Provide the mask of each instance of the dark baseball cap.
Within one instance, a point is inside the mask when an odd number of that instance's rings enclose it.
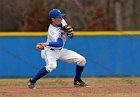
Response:
[[[62,18],[62,17],[66,15],[64,13],[60,13],[62,12],[58,9],[52,9],[49,13],[49,18]]]

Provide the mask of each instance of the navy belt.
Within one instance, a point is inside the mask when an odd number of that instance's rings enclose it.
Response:
[[[61,50],[63,48],[59,49],[55,49],[51,48],[50,50]]]

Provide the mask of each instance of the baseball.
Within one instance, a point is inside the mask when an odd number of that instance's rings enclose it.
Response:
[[[45,46],[42,44],[37,44],[36,47],[36,49],[40,50],[41,49]]]

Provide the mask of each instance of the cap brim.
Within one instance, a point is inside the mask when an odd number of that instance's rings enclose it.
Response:
[[[62,13],[55,18],[61,18],[66,15]]]

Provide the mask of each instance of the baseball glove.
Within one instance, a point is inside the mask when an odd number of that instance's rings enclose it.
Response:
[[[65,32],[67,32],[67,36],[70,38],[73,38],[74,34],[73,33],[73,28],[71,26],[67,25],[65,26],[64,26],[60,29],[63,30]]]
[[[36,46],[37,51],[38,50],[40,50],[44,49],[44,46],[46,46],[42,43],[38,43]]]
[[[74,35],[73,32],[68,32],[67,35],[70,39],[72,39]]]

